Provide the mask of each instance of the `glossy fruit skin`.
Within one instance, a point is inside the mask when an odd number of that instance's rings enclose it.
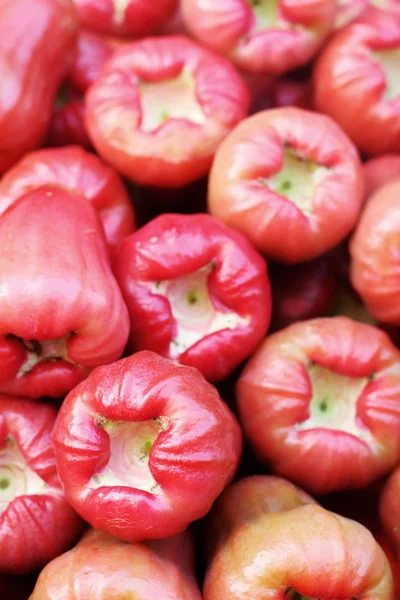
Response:
[[[396,96],[392,99],[385,97],[387,90],[385,73],[374,57],[373,52],[400,48],[400,19],[385,15],[375,19],[365,17],[362,22],[351,25],[343,30],[328,43],[317,61],[314,73],[314,101],[315,109],[332,117],[350,137],[362,153],[369,156],[385,153],[400,152],[400,96]]]
[[[25,398],[0,395],[0,450],[10,436],[14,438],[29,467],[45,481],[48,486],[44,494],[20,495],[14,498],[0,515],[0,573],[17,574],[27,573],[39,568],[69,548],[79,534],[82,522],[65,499],[57,474],[54,454],[51,443],[51,434],[56,416],[56,409],[50,405],[40,404]]]
[[[208,516],[207,527],[207,553],[209,557],[228,540],[230,536],[238,525],[250,524],[266,514],[286,511],[308,504],[317,504],[316,500],[290,482],[280,477],[260,475],[246,476],[228,486],[214,504],[212,509]]]
[[[135,215],[133,205],[126,189],[119,175],[110,167],[99,158],[78,146],[70,146],[57,149],[43,149],[28,154],[3,176],[0,182],[0,215],[14,202],[26,193],[48,184],[57,185],[79,195],[87,200],[97,211],[103,226],[108,246],[112,255],[122,239],[133,232],[135,228]]]
[[[100,221],[94,209],[77,193],[49,185],[25,194],[2,214],[0,221],[0,245],[2,249],[0,260],[0,351],[2,357],[2,369],[0,375],[0,392],[33,397],[48,396],[61,397],[87,376],[93,367],[118,359],[123,351],[129,334],[129,317],[119,289],[110,269],[108,253]],[[29,355],[22,342],[56,340],[71,333],[64,350],[55,360],[42,360],[29,368]],[[33,352],[43,359],[42,348]]]
[[[84,119],[85,110],[83,98],[68,101],[62,106],[54,111],[47,136],[47,145],[53,147],[62,147],[72,145],[77,145],[87,150],[91,149],[92,145],[85,128]]]
[[[400,468],[397,467],[386,482],[381,495],[380,502],[379,511],[382,524],[388,538],[396,554],[398,560],[400,560],[400,474]]]
[[[372,196],[377,190],[385,184],[400,178],[400,154],[386,154],[370,159],[363,164],[365,187],[365,200]]]
[[[190,32],[202,43],[215,51],[228,57],[242,70],[257,73],[267,73],[273,75],[280,75],[305,64],[314,56],[332,27],[336,11],[336,3],[332,0],[280,0],[278,9],[279,17],[285,22],[286,28],[276,27],[258,28],[250,2],[243,0],[182,0],[182,7],[185,23]]]
[[[52,113],[53,103],[59,86],[66,74],[72,59],[78,24],[72,0],[2,0],[0,4],[0,38],[2,42],[2,49],[0,59],[0,70],[2,74],[0,85],[0,173],[5,171],[27,152],[40,145],[46,134]]]
[[[95,369],[90,376],[67,396],[60,410],[54,430],[53,439],[59,474],[67,497],[78,513],[94,527],[130,542],[169,537],[183,531],[192,521],[200,518],[208,512],[213,502],[232,478],[239,462],[241,450],[241,436],[239,426],[227,406],[221,401],[215,388],[195,369],[178,365],[151,352],[143,351],[110,365]],[[161,492],[156,493],[129,486],[114,485],[90,488],[91,477],[107,464],[110,457],[109,435],[96,423],[96,415],[104,416],[108,421],[141,422],[160,417],[166,417],[168,424],[155,441],[149,454],[149,469]]]
[[[362,488],[389,471],[398,463],[400,456],[400,403],[398,393],[400,382],[400,353],[390,341],[387,335],[377,328],[350,320],[346,316],[299,322],[268,337],[247,364],[237,384],[238,408],[244,430],[251,444],[260,458],[270,464],[274,472],[285,477],[316,494],[325,494],[335,490]],[[347,386],[344,391],[336,392],[340,399],[346,399],[346,415],[354,409],[350,426],[340,418],[341,410],[338,398],[330,395],[328,388],[324,388],[329,408],[325,420],[316,421],[311,412],[316,393],[313,387],[312,370],[315,366],[329,370],[338,376],[364,379],[353,399],[349,394],[350,381],[336,380],[334,386]],[[305,429],[300,426],[310,418],[314,418]]]
[[[287,267],[280,265],[271,273],[271,281],[273,296],[273,328],[280,329],[297,321],[301,321],[322,316],[328,313],[335,295],[337,284],[335,272],[329,258],[325,256],[308,263]]]
[[[371,197],[364,210],[359,223],[350,243],[351,261],[351,282],[361,297],[369,312],[379,322],[400,325],[400,310],[397,302],[400,283],[398,276],[399,257],[398,252],[398,239],[400,228],[400,208],[399,203],[400,181],[394,181],[382,187]]]
[[[210,167],[217,146],[233,127],[247,115],[250,101],[248,89],[232,65],[227,61],[202,48],[182,35],[150,38],[127,44],[115,52],[87,93],[86,100],[86,125],[95,148],[102,157],[127,177],[136,183],[161,187],[181,187],[206,175]],[[195,97],[204,117],[203,123],[196,123],[185,118],[170,118],[150,132],[142,128],[142,115],[140,82],[161,82],[175,77],[184,72],[190,73],[195,82]]]
[[[146,36],[153,33],[167,20],[172,16],[178,4],[178,0],[158,0],[154,3],[147,0],[106,0],[75,0],[80,20],[84,26],[98,31],[102,33],[140,37]]]
[[[48,564],[40,576],[30,600],[74,600],[79,597],[79,600],[119,600],[131,598],[138,600],[156,599],[201,600],[201,595],[194,574],[194,550],[190,535],[186,532],[171,539],[132,544],[127,544],[105,533],[90,529],[75,548]]]
[[[130,347],[132,351],[147,349],[186,365],[198,368],[209,381],[222,380],[253,351],[267,332],[271,314],[271,296],[266,263],[251,246],[244,237],[205,214],[189,215],[163,214],[123,241],[113,264],[113,270],[121,289],[131,317]],[[171,354],[177,323],[168,298],[158,295],[149,288],[149,283],[175,279],[193,273],[212,263],[213,270],[208,277],[207,286],[214,305],[234,312],[248,321],[231,329],[226,328],[203,337],[178,355]]]
[[[263,111],[241,122],[218,148],[210,175],[208,199],[209,212],[227,225],[244,233],[256,248],[268,258],[289,264],[311,260],[328,251],[346,237],[356,223],[361,206],[363,191],[362,167],[356,149],[347,137],[332,120],[322,115],[291,107]],[[284,158],[284,152],[287,147],[295,153],[308,159],[327,169],[325,176],[314,189],[311,213],[306,214],[290,200],[264,184],[264,180],[282,169]]]
[[[115,50],[122,46],[127,41],[123,38],[119,38],[115,36],[109,36],[85,29],[81,29],[78,36],[76,51],[69,75],[69,82],[76,88],[82,92],[85,92],[98,76],[105,63]]]
[[[301,595],[329,600],[359,596],[371,600],[393,600],[393,579],[390,566],[383,552],[369,531],[360,524],[330,512],[317,505],[308,504],[291,510],[262,515],[252,521],[238,524],[225,542],[215,553],[207,570],[203,594],[204,600],[227,598],[234,600],[262,600],[267,597],[276,600],[284,598],[284,591],[295,590]]]

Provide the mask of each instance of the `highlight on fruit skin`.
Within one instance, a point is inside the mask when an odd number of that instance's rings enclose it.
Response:
[[[83,524],[66,500],[57,474],[55,458],[51,442],[51,435],[57,413],[55,407],[45,403],[38,403],[25,398],[8,396],[0,394],[0,573],[13,574],[25,574],[40,568],[69,548],[78,538]]]
[[[306,64],[312,59],[333,27],[337,7],[335,0],[182,0],[182,9],[184,21],[190,33],[204,45],[229,58],[243,71],[261,74],[280,75]]]
[[[237,383],[238,410],[245,434],[260,460],[268,464],[274,473],[288,478],[308,491],[321,495],[337,490],[362,488],[393,469],[400,459],[400,400],[398,396],[400,381],[400,353],[384,332],[377,328],[341,316],[298,322],[268,337],[248,362]]]
[[[209,213],[234,229],[243,233],[258,250],[268,258],[284,263],[293,264],[311,260],[323,254],[341,242],[349,234],[356,224],[362,204],[363,190],[362,166],[356,148],[334,121],[323,115],[293,107],[265,110],[242,121],[221,144],[217,151],[210,174],[208,196]]]

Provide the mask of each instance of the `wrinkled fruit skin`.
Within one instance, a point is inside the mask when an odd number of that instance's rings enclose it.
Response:
[[[91,530],[84,537],[78,545],[72,550],[54,560],[42,571],[30,600],[75,600],[78,596],[80,600],[119,600],[131,598],[138,600],[146,600],[155,598],[183,600],[202,600],[194,574],[194,556],[192,540],[187,532],[167,540],[131,544],[127,544],[102,532]]]
[[[233,476],[239,461],[241,449],[240,429],[235,419],[216,391],[197,370],[177,365],[151,352],[143,351],[113,364],[96,369],[86,380],[69,394],[61,407],[54,431],[53,438],[59,474],[67,497],[78,513],[94,527],[131,542],[172,536],[185,529],[190,522],[203,516],[208,512],[213,502]],[[141,427],[161,426],[151,441],[140,435]],[[140,458],[135,466],[135,456]],[[117,433],[109,433],[113,427]]]
[[[275,75],[280,75],[305,64],[314,56],[332,27],[336,11],[336,4],[334,0],[283,0],[271,2],[258,2],[259,8],[252,8],[253,3],[246,0],[215,0],[211,1],[193,0],[183,0],[182,5],[184,20],[190,32],[202,43],[219,53],[227,56],[240,68],[245,71]]]
[[[317,494],[325,494],[334,490],[364,487],[393,468],[400,459],[400,404],[398,392],[400,384],[400,353],[392,344],[386,334],[374,327],[353,321],[344,316],[300,322],[268,337],[247,364],[237,384],[238,408],[246,435],[261,459],[268,462],[275,472]]]
[[[239,523],[222,546],[216,550],[207,571],[203,593],[204,600],[219,600],[224,597],[233,600],[262,600],[266,598],[282,598],[285,590],[312,598],[323,598],[327,600],[357,597],[373,600],[393,600],[393,579],[390,566],[383,552],[369,531],[360,524],[330,512],[316,505],[309,504],[290,510],[263,515],[249,522]]]
[[[128,35],[138,37],[142,37],[150,34],[154,32],[167,20],[172,17],[177,6],[179,0],[158,0],[155,2],[149,2],[149,0],[75,0],[81,22],[84,26],[106,34]]]
[[[271,310],[270,289],[266,264],[244,237],[207,215],[200,214],[191,216],[183,215],[163,214],[123,241],[114,262],[113,268],[131,317],[130,345],[132,350],[148,349],[186,365],[198,368],[209,381],[222,380],[252,352],[263,338],[269,325]],[[217,315],[227,322],[212,327]],[[208,269],[206,280],[200,273]],[[231,323],[226,319],[230,313]]]
[[[268,258],[290,264],[307,261],[319,256],[331,249],[347,236],[356,224],[362,202],[363,188],[362,168],[356,149],[347,137],[331,119],[319,114],[292,107],[264,111],[245,120],[225,139],[219,147],[211,170],[208,197],[209,212],[215,217],[246,235],[255,247]]]
[[[93,367],[117,360],[123,352],[129,333],[129,317],[119,289],[110,269],[109,257],[101,224],[95,211],[82,195],[58,186],[48,185],[28,193],[12,204],[0,218],[0,351],[2,367],[0,374],[0,392],[33,397],[49,396],[61,397],[86,377]]]
[[[54,100],[59,86],[66,75],[71,63],[78,26],[77,17],[72,0],[2,0],[0,7],[0,37],[2,44],[0,63],[1,80],[0,85],[0,174],[5,171],[27,152],[39,146],[45,136],[51,119]]]
[[[362,299],[370,314],[379,322],[400,325],[400,310],[398,302],[399,285],[398,280],[399,259],[398,250],[398,243],[400,228],[400,207],[399,203],[400,181],[394,181],[382,187],[371,197],[364,210],[359,223],[350,243],[351,263],[351,280],[352,284]]]
[[[113,54],[86,95],[86,126],[97,152],[120,172],[133,181],[140,184],[160,187],[181,187],[207,175],[217,146],[233,127],[247,115],[250,101],[248,89],[232,65],[224,59],[208,51],[183,36],[152,37],[126,44]]]
[[[99,158],[77,146],[70,146],[65,148],[39,150],[28,154],[3,176],[0,182],[0,215],[14,202],[24,194],[48,184],[54,184],[78,194],[86,199],[97,211],[103,226],[107,243],[112,254],[120,242],[135,229],[135,215],[133,206],[127,191],[119,175]]]
[[[39,404],[23,398],[0,395],[0,573],[17,574],[27,573],[39,568],[69,548],[77,537],[81,527],[81,521],[65,499],[57,474],[54,454],[51,443],[51,434],[56,416],[56,409],[46,404]],[[7,447],[11,443],[22,456],[22,463],[14,463],[7,458]],[[36,478],[40,481],[39,488],[28,488],[26,470],[32,470]]]
[[[395,72],[391,65],[396,61],[396,57],[400,52],[400,19],[386,15],[381,17],[350,25],[332,39],[321,53],[314,71],[314,101],[315,109],[332,117],[350,137],[362,153],[371,156],[378,154],[392,152],[400,152],[400,90]],[[393,52],[387,72],[382,61],[388,59],[388,52]]]

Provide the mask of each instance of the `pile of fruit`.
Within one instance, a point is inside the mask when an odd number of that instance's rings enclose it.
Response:
[[[400,600],[400,0],[0,0],[0,600]]]

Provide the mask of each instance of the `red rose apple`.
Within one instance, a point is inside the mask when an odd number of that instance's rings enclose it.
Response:
[[[278,75],[287,72],[305,64],[316,54],[326,36],[332,28],[336,11],[336,0],[182,0],[182,7],[185,22],[190,32],[204,44],[221,54],[228,56],[237,66],[246,71]]]
[[[337,34],[325,48],[317,62],[314,73],[314,101],[316,109],[332,117],[352,139],[362,153],[369,155],[392,152],[400,152],[400,89],[398,71],[400,56],[400,19],[386,15],[352,25]]]
[[[269,325],[271,309],[270,287],[265,262],[242,235],[230,229],[208,215],[185,215],[163,214],[123,241],[114,262],[114,272],[123,294],[131,317],[130,345],[132,350],[147,349],[184,364],[196,367],[211,381],[223,379],[253,351],[264,336]]]
[[[61,397],[83,380],[95,366],[111,362],[120,357],[127,341],[129,330],[129,317],[119,289],[110,269],[110,261],[101,224],[95,211],[82,195],[59,186],[38,187],[17,200],[0,216],[0,392],[33,397],[50,396]]]
[[[400,263],[399,246],[400,222],[400,179],[379,188],[377,192],[372,196],[367,204],[350,245],[351,257],[351,282],[361,297],[369,312],[375,319],[383,323],[400,325],[400,307],[398,301],[400,288],[399,267]]]
[[[68,395],[60,410],[54,430],[53,439],[59,474],[67,497],[78,513],[94,527],[130,542],[170,537],[184,530],[193,521],[205,515],[216,498],[233,477],[240,458],[241,438],[239,426],[227,406],[223,403],[214,387],[195,369],[178,365],[151,352],[140,352],[130,357],[97,369]]]
[[[392,469],[400,459],[400,353],[390,341],[387,335],[377,328],[342,317],[336,317],[299,322],[268,337],[249,361],[239,379],[237,386],[238,409],[246,435],[259,457],[271,465],[273,471],[317,494],[325,494],[334,490],[364,487]]]
[[[81,600],[173,600],[202,600],[194,574],[194,554],[191,540],[188,532],[167,540],[133,544],[125,543],[104,533],[90,530],[75,548],[49,563],[41,573],[30,600],[71,600],[75,598]]]
[[[217,534],[216,544],[206,573],[203,595],[204,600],[219,600],[224,597],[233,600],[255,600],[293,598],[311,599],[322,598],[326,600],[360,598],[371,600],[393,600],[393,579],[390,566],[383,552],[369,531],[358,523],[332,513],[313,503],[313,500],[284,480],[270,482],[265,478],[243,480],[227,490],[213,508],[210,532],[213,537]],[[211,528],[217,524],[217,531]]]
[[[363,166],[364,171],[365,191],[365,201],[380,188],[387,183],[400,178],[400,154],[385,154],[366,161]]]
[[[86,122],[91,139],[96,149],[102,157],[127,177],[140,184],[162,187],[181,187],[206,175],[210,167],[217,146],[235,125],[246,116],[249,106],[249,92],[243,81],[230,63],[206,50],[183,36],[168,36],[151,38],[127,44],[115,52],[87,93],[86,100]]]
[[[0,573],[22,574],[40,568],[57,556],[68,549],[78,535],[81,527],[81,521],[65,499],[57,474],[54,454],[51,442],[51,434],[56,416],[56,411],[53,407],[22,398],[0,395]]]
[[[257,249],[269,258],[288,263],[304,262],[323,254],[344,239],[356,224],[362,201],[363,188],[362,169],[356,149],[347,137],[333,121],[325,116],[296,108],[286,108],[268,110],[250,117],[237,126],[218,149],[210,175],[208,200],[210,213],[230,226],[244,233]]]

